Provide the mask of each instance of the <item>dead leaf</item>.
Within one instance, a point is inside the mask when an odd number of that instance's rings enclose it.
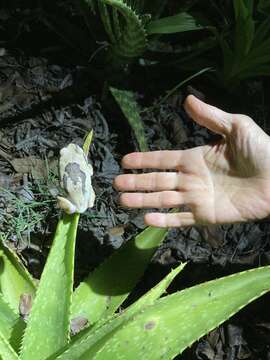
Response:
[[[32,156],[28,156],[30,157],[20,158],[15,158],[12,160],[10,162],[14,169],[17,173],[26,174],[31,174],[31,176],[35,179],[44,179],[48,178],[48,174],[49,170],[56,172],[57,170],[58,163],[57,159],[54,159],[46,161],[42,159]]]

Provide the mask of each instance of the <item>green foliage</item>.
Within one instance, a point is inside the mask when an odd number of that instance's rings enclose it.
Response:
[[[18,314],[10,307],[8,303],[6,303],[4,299],[2,293],[0,296],[0,333],[5,339],[9,341],[13,348],[18,351],[19,350],[19,346],[25,325],[24,321],[20,318]]]
[[[146,33],[140,16],[136,14],[136,11],[131,8],[128,4],[120,0],[99,0],[98,4],[100,15],[105,29],[110,39],[113,54],[118,57],[129,59],[141,55],[146,47]]]
[[[93,356],[88,353],[89,348],[92,347],[105,337],[116,330],[120,326],[133,317],[137,313],[143,310],[147,306],[151,305],[162,295],[178,273],[184,268],[185,264],[179,266],[169,274],[157,285],[128,308],[119,315],[119,314],[105,318],[98,322],[97,325],[89,329],[75,342],[61,354],[58,354],[57,359],[74,359],[85,358],[85,356]]]
[[[40,360],[45,359],[51,355],[60,348],[68,343],[70,334],[70,308],[73,285],[74,253],[77,227],[79,216],[80,215],[76,214],[73,216],[64,215],[63,219],[59,221],[51,250],[42,275],[32,310],[29,319],[23,340],[21,355],[21,359],[30,360]]]
[[[232,36],[228,38],[222,37],[220,39],[221,46],[223,51],[224,67],[221,77],[227,87],[238,85],[240,81],[249,78],[262,75],[270,75],[270,42],[269,38],[270,32],[270,17],[268,14],[263,21],[257,22],[255,18],[255,12],[253,2],[254,1],[234,0],[235,26]],[[261,2],[258,6],[262,6]]]
[[[160,298],[178,273],[184,268],[183,264],[172,271],[156,286],[127,308],[119,310],[142,276],[153,254],[167,234],[167,230],[149,227],[135,238],[125,244],[94,271],[73,292],[74,259],[76,235],[79,215],[66,216],[59,221],[52,247],[37,290],[34,281],[13,253],[1,245],[0,256],[2,269],[0,279],[0,358],[36,360],[55,359],[120,359],[170,359],[179,354],[194,342],[230,317],[246,305],[270,289],[270,266],[247,271],[192,287]],[[198,30],[204,29],[194,17],[185,12],[165,18],[159,18],[167,1],[156,0],[152,2],[152,7],[144,1],[126,0],[85,0],[83,11],[92,11],[95,15],[99,14],[110,42],[110,48],[114,58],[125,64],[138,57],[144,57],[151,41],[155,42],[158,35]],[[253,0],[233,0],[235,30],[216,33],[223,50],[224,64],[222,79],[226,86],[236,84],[243,79],[257,75],[269,75],[270,45],[269,39],[270,23],[267,13],[270,1],[259,1],[258,9],[265,17],[263,22],[256,22]],[[111,92],[130,123],[142,151],[148,150],[140,115],[140,110],[133,93],[111,87]],[[25,293],[33,295],[34,303],[27,324],[18,314],[20,296]],[[87,320],[87,328],[71,339],[71,320],[79,316]],[[193,77],[208,71],[208,66],[191,76],[172,89],[168,96]],[[88,153],[93,133],[91,132],[85,142],[84,151]]]
[[[112,52],[116,58],[123,60],[127,62],[133,58],[140,56],[147,50],[148,35],[155,34],[173,33],[200,30],[204,28],[196,22],[192,15],[185,13],[181,13],[174,16],[167,17],[151,21],[151,14],[154,18],[159,17],[166,4],[166,1],[155,1],[151,6],[146,5],[144,1],[122,0],[100,0],[96,2],[84,0],[91,8],[98,7],[99,13],[105,30],[109,38]]]
[[[199,30],[203,29],[204,27],[198,23],[194,17],[187,13],[181,13],[176,15],[159,19],[151,22],[147,25],[146,29],[148,34],[167,34],[190,31]]]
[[[128,121],[134,133],[136,139],[139,145],[139,151],[147,151],[149,150],[145,136],[143,123],[141,119],[139,107],[134,94],[130,91],[121,90],[111,87],[110,90],[118,104]]]
[[[184,264],[177,267],[152,289],[123,311],[117,311],[141,277],[154,252],[166,235],[167,230],[149,227],[133,240],[128,242],[101,265],[73,293],[74,248],[79,214],[71,216],[65,215],[59,222],[52,247],[40,281],[28,322],[25,324],[0,295],[0,357],[4,359],[50,360],[59,359],[65,360],[110,359],[136,359],[141,358],[154,360],[159,358],[170,359],[180,353],[194,342],[227,319],[248,303],[270,290],[270,266],[247,271],[195,286],[160,298],[175,277],[183,269]],[[79,316],[88,320],[88,327],[70,340],[70,328],[71,318]],[[84,148],[87,152],[92,138],[92,132],[86,139]],[[19,350],[22,331],[26,327],[20,353]]]
[[[3,295],[3,299],[10,305],[14,312],[18,314],[20,298],[21,294],[29,294],[33,296],[35,295],[36,287],[34,280],[22,264],[15,253],[9,249],[0,242],[0,261],[1,267],[0,284],[1,294]]]
[[[84,360],[91,359],[99,360],[120,359],[147,359],[151,360],[160,359],[172,359],[195,341],[223,322],[248,303],[266,292],[266,285],[269,281],[270,273],[270,266],[247,271],[192,287],[155,301],[152,305],[146,305],[135,313],[127,310],[99,328],[94,333],[90,330],[74,343],[61,355],[56,358],[61,360],[76,359]]]
[[[0,358],[4,360],[18,360],[19,358],[17,354],[11,346],[3,334],[0,331]]]
[[[75,245],[79,214],[65,215],[59,221],[53,243],[37,291],[30,276],[15,256],[2,246],[1,255],[4,260],[5,267],[0,278],[3,285],[8,278],[14,287],[2,286],[0,298],[0,357],[4,359],[50,360],[59,359],[120,359],[133,359],[142,358],[154,360],[159,358],[170,359],[181,352],[195,341],[231,316],[248,303],[269,290],[270,267],[260,268],[202,284],[159,299],[175,277],[185,266],[181,265],[169,274],[157,285],[125,310],[117,313],[117,311],[139,281],[155,251],[167,234],[167,230],[149,227],[111,256],[92,273],[73,291],[73,278]],[[27,323],[18,316],[18,297],[26,291],[36,297]],[[71,320],[79,317],[86,320],[87,328],[71,340]],[[88,154],[93,135],[92,131],[87,137],[84,144],[84,151]],[[111,89],[116,98],[123,93],[116,89]],[[5,299],[11,299],[14,310],[8,305]]]
[[[258,10],[262,12],[264,12],[269,15],[270,13],[270,1],[268,0],[260,0],[258,4]]]
[[[38,228],[48,213],[51,205],[53,205],[54,201],[49,193],[47,183],[46,186],[37,181],[34,185],[25,190],[26,195],[22,193],[20,197],[18,194],[11,190],[0,188],[1,194],[4,198],[6,202],[14,211],[13,215],[3,213],[3,225],[1,230],[0,228],[0,239],[4,240],[11,237],[13,235],[21,245],[22,243],[30,240],[30,234],[38,229]]]
[[[72,216],[64,214],[63,218],[59,221],[51,250],[42,274],[35,300],[23,339],[21,354],[21,358],[29,360],[34,359],[41,360],[46,358],[68,343],[70,339],[70,310],[73,287],[74,260],[76,236],[79,218],[79,213]],[[93,136],[93,130],[86,137],[83,148],[85,153],[88,155]],[[43,344],[42,348],[37,354],[37,344]],[[48,335],[44,338],[44,333]]]
[[[75,317],[79,315],[86,317],[91,324],[97,322],[101,317],[105,317],[110,315],[115,312],[127,297],[141,277],[146,269],[147,265],[157,248],[165,238],[168,230],[149,227],[147,229],[121,247],[122,248],[110,257],[99,267],[85,279],[74,292],[72,307],[72,316]]]

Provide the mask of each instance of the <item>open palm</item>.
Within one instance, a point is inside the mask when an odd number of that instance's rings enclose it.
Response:
[[[119,175],[115,180],[115,187],[119,190],[124,192],[121,196],[121,202],[124,206],[140,208],[178,208],[185,204],[185,211],[174,213],[148,213],[145,217],[145,222],[150,225],[162,227],[185,226],[196,224],[218,224],[260,219],[267,217],[270,212],[270,138],[252,119],[244,115],[229,114],[219,109],[204,103],[193,96],[189,96],[185,103],[185,109],[195,121],[213,131],[222,135],[222,139],[217,143],[186,150],[166,151],[157,151],[141,153],[132,153],[125,156],[122,162],[124,168],[131,169],[155,169],[164,170],[164,172],[153,172],[145,174],[131,174]]]

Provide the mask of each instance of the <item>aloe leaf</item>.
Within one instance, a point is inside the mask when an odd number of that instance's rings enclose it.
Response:
[[[9,304],[5,302],[4,298],[0,294],[0,332],[9,342],[13,347],[16,350],[20,349],[19,348],[20,340],[23,333],[24,327],[25,329],[25,324],[23,320],[15,313],[9,305]]]
[[[176,276],[182,271],[186,264],[185,262],[184,264],[180,264],[177,268],[173,269],[166,277],[150,290],[143,296],[136,301],[136,302],[131,305],[125,310],[124,311],[126,315],[130,316],[141,310],[145,307],[150,305],[164,293]],[[107,318],[103,318],[94,325],[90,330],[90,332],[92,332],[96,329],[100,327],[107,322],[110,318],[111,317]],[[115,315],[113,316],[117,316],[119,315]]]
[[[2,333],[0,331],[0,359],[7,360],[19,360],[19,358],[18,356]]]
[[[180,264],[177,268],[173,270],[161,281],[133,304],[126,309],[121,313],[108,318],[103,318],[100,322],[96,323],[93,327],[89,329],[65,351],[63,349],[63,353],[55,357],[58,359],[79,359],[89,347],[91,343],[92,345],[97,342],[107,334],[111,333],[115,329],[123,323],[132,317],[138,312],[142,310],[147,306],[151,305],[162,295],[173,280],[179,273],[184,268],[185,264]]]
[[[191,31],[200,30],[204,29],[205,27],[198,23],[198,21],[191,15],[187,13],[181,13],[176,15],[162,18],[157,20],[150,21],[146,28],[148,34],[167,34],[183,32]]]
[[[113,8],[112,11],[112,16],[113,20],[114,30],[116,41],[121,41],[121,37],[122,35],[121,31],[121,27],[120,23],[119,14],[116,8]]]
[[[146,1],[144,0],[125,0],[126,4],[128,5],[137,12],[137,13],[142,14],[144,10],[145,4]]]
[[[74,263],[75,246],[77,230],[79,218],[79,214],[70,215],[64,214],[63,218],[59,220],[51,249],[44,269],[41,278],[34,303],[23,339],[21,354],[21,359],[32,360],[41,360],[45,359],[67,344],[70,339],[70,310],[73,287]],[[91,131],[86,138],[83,147],[84,152],[88,155],[89,149],[93,136],[93,131]],[[41,350],[36,352],[39,345]]]
[[[32,360],[40,360],[45,359],[60,348],[67,344],[69,340],[69,312],[71,301],[73,282],[74,256],[74,250],[78,220],[80,215],[76,214],[72,216],[66,215],[59,221],[51,250],[48,257],[39,285],[23,339],[21,355],[21,359]]]
[[[110,17],[106,4],[101,1],[99,1],[98,4],[100,14],[103,25],[109,37],[111,42],[114,43],[116,42],[115,35],[113,31],[112,25],[111,22]]]
[[[0,264],[1,268],[0,285],[0,290],[6,302],[8,302],[14,311],[18,314],[19,308],[20,295],[25,293],[30,294],[34,296],[36,290],[36,286],[34,280],[13,251],[5,246],[0,241]]]
[[[120,90],[112,87],[109,88],[111,92],[129,123],[134,133],[139,146],[140,151],[147,151],[149,150],[145,136],[144,126],[140,116],[140,109],[134,95],[131,91]]]
[[[157,300],[153,305],[146,307],[144,311],[136,314],[106,335],[92,346],[90,342],[88,350],[76,357],[75,353],[73,357],[58,357],[62,359],[84,360],[91,359],[95,360],[124,359],[132,360],[143,359],[147,360],[166,359],[171,359],[182,352],[194,342],[229,318],[249,303],[270,290],[270,266],[268,266],[243,272],[201,284]]]
[[[84,153],[88,155],[90,148],[93,138],[93,131],[92,129],[86,137],[84,141],[83,148]]]
[[[82,316],[88,319],[89,323],[93,324],[102,317],[107,317],[114,313],[126,298],[139,280],[143,274],[150,260],[157,248],[164,239],[167,233],[167,229],[148,227],[136,237],[125,244],[94,271],[88,277],[85,281],[81,283],[74,293],[71,310],[72,310],[72,317]]]
[[[99,5],[100,14],[106,31],[112,43],[113,53],[120,57],[127,58],[132,58],[141,55],[145,49],[147,44],[146,33],[141,18],[131,6],[130,6],[122,0],[100,0]],[[112,9],[113,16],[109,15],[109,8],[105,5],[109,5]],[[119,13],[117,17],[115,11]],[[120,20],[118,16],[122,16]],[[114,31],[115,28],[116,34]]]

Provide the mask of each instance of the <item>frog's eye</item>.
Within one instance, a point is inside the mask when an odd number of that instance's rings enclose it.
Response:
[[[65,211],[65,213],[70,214],[72,214],[76,212],[76,206],[75,206],[68,200],[63,197],[58,196],[57,199],[57,201],[58,207]]]

